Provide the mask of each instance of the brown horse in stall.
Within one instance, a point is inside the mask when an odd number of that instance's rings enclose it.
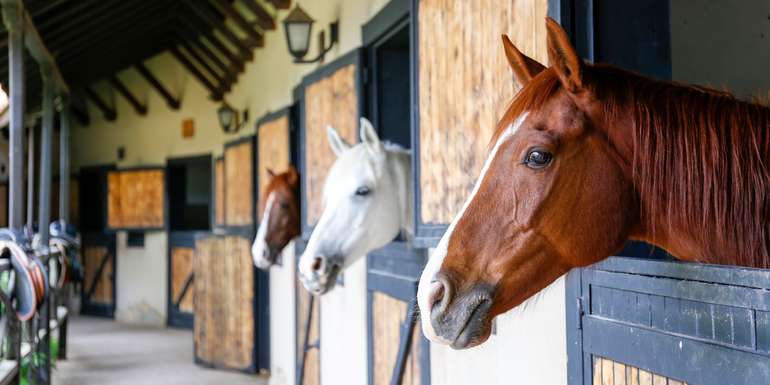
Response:
[[[277,175],[271,170],[267,170],[270,179],[262,196],[267,198],[260,201],[260,208],[261,218],[258,230],[252,246],[252,255],[255,265],[261,269],[266,269],[275,264],[282,250],[292,239],[300,234],[300,228],[299,175],[296,169],[290,166],[287,171]]]
[[[524,302],[574,267],[587,266],[618,252],[627,240],[639,240],[658,245],[682,260],[770,268],[770,107],[742,101],[725,92],[655,80],[610,66],[585,64],[577,55],[566,34],[553,19],[547,19],[549,69],[524,55],[504,36],[504,50],[515,76],[523,87],[513,100],[491,139],[490,152],[468,201],[447,230],[425,268],[419,284],[418,299],[425,336],[458,349],[471,347],[488,340],[493,318]]]

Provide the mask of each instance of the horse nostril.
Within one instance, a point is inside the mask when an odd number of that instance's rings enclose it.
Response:
[[[319,256],[315,257],[314,256],[313,262],[311,266],[312,271],[316,272],[320,271],[323,266],[323,258]]]
[[[431,314],[441,315],[446,311],[452,299],[453,292],[452,291],[452,287],[448,279],[444,275],[439,275],[431,284],[430,294]]]
[[[264,258],[268,258],[269,256],[269,252],[267,248],[264,248],[262,251],[262,255]]]

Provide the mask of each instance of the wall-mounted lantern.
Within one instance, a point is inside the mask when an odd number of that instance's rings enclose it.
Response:
[[[299,5],[296,5],[283,21],[285,30],[288,49],[291,54],[294,58],[294,63],[313,63],[322,61],[325,55],[339,40],[338,26],[338,22],[330,23],[330,40],[329,45],[325,47],[326,42],[324,30],[319,33],[319,47],[320,51],[316,58],[307,60],[303,59],[309,50],[311,34],[314,21]]]
[[[241,120],[240,114],[226,102],[217,110],[217,113],[220,125],[225,133],[234,133],[239,131],[245,124],[248,120],[248,109],[244,110],[242,114],[243,118]]]

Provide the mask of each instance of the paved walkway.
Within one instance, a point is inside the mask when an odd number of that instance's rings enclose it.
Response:
[[[96,318],[80,317],[70,320],[68,355],[68,360],[58,361],[53,380],[53,385],[196,385],[200,384],[263,385],[268,382],[262,377],[233,372],[205,369],[193,364],[193,341],[191,331],[185,330],[133,326]]]

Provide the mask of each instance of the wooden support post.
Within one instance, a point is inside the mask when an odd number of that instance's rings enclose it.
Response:
[[[213,0],[214,4],[228,17],[232,19],[253,41],[257,42],[257,46],[263,46],[263,36],[253,28],[253,26],[233,7],[231,3],[225,0]]]
[[[169,107],[177,111],[180,107],[180,100],[169,92],[164,86],[152,73],[143,63],[137,63],[134,67],[147,82],[165,99]]]
[[[244,0],[242,1],[257,18],[257,24],[264,30],[274,30],[276,26],[275,22],[272,16],[265,10],[263,6],[254,0]]]
[[[131,92],[124,83],[123,84],[116,75],[111,75],[109,80],[112,85],[133,107],[135,109],[136,113],[143,116],[147,114],[147,105],[140,102]]]
[[[95,104],[102,112],[105,119],[109,121],[114,121],[117,117],[117,113],[115,109],[107,104],[90,86],[86,86],[85,89],[86,94]]]
[[[199,70],[195,66],[192,62],[175,47],[171,47],[169,50],[174,57],[195,77],[211,92],[211,97],[216,101],[222,100],[222,94],[216,86]]]
[[[15,231],[21,231],[24,223],[24,188],[23,184],[24,172],[24,113],[25,109],[24,64],[24,40],[23,11],[22,7],[3,3],[3,21],[8,31],[9,93],[10,134],[9,141],[9,218],[8,223],[10,228]]]
[[[60,128],[59,151],[60,160],[59,161],[59,219],[65,223],[68,223],[70,219],[70,132],[70,105],[69,101],[65,99],[60,112]]]

